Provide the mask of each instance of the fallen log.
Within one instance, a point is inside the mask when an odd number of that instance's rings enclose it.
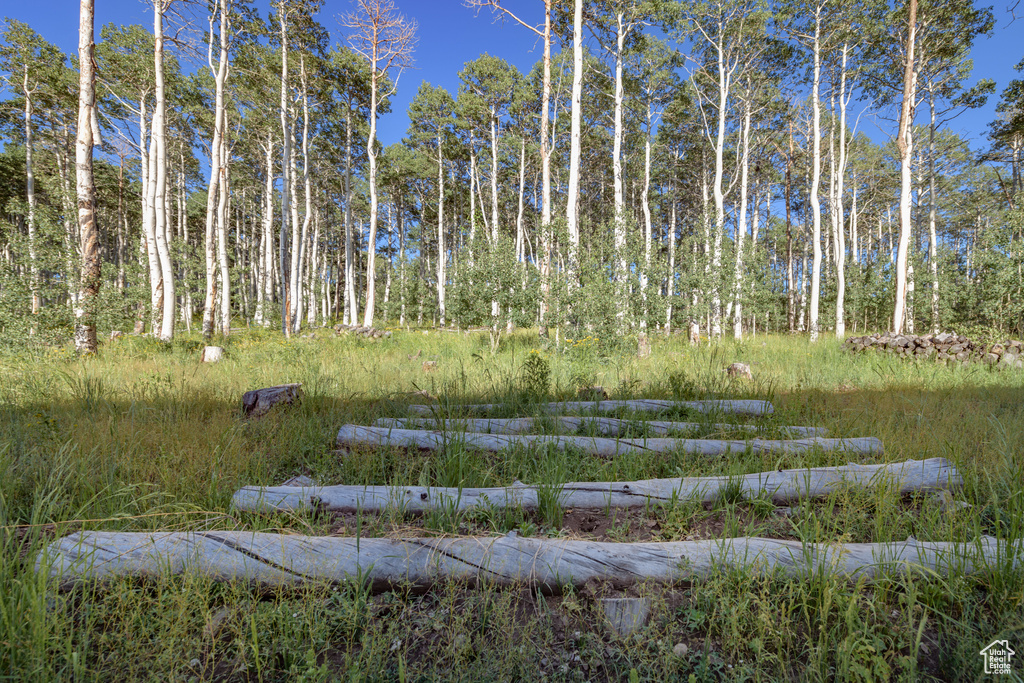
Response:
[[[918,491],[953,490],[962,487],[962,479],[955,467],[943,458],[875,465],[850,464],[843,466],[761,472],[744,475],[655,479],[629,482],[571,482],[562,484],[556,496],[563,508],[639,507],[689,500],[714,503],[726,487],[738,487],[745,498],[768,497],[777,505],[790,505],[806,499],[820,498],[844,487],[869,488],[887,486],[900,495]],[[475,488],[364,486],[360,485],[244,487],[234,494],[232,504],[236,509],[255,512],[270,512],[284,510],[319,509],[338,511],[379,511],[390,509],[408,512],[422,512],[438,509],[455,509],[521,507],[526,510],[536,510],[545,488],[515,482],[511,487]]]
[[[274,406],[280,404],[290,404],[300,399],[302,395],[301,383],[288,384],[248,391],[242,396],[242,409],[244,414],[250,417],[259,417],[265,414]]]
[[[406,429],[415,428],[458,430],[476,433],[515,434],[526,434],[537,431],[542,425],[551,424],[564,432],[576,432],[583,426],[589,427],[606,436],[618,436],[637,423],[633,421],[614,418],[561,416],[546,418],[513,418],[509,419],[487,418],[454,418],[450,419],[424,418],[379,418],[373,424],[378,427]],[[657,435],[688,431],[710,427],[717,430],[756,433],[760,430],[759,425],[718,423],[709,425],[690,422],[644,421],[643,426],[651,433]],[[780,432],[799,437],[825,437],[828,431],[822,427],[779,427]]]
[[[715,540],[653,543],[617,543],[517,537],[514,532],[503,537],[398,539],[318,537],[234,531],[180,532],[74,532],[52,543],[37,556],[36,571],[44,572],[61,588],[88,580],[103,580],[116,577],[155,578],[191,573],[217,581],[244,581],[270,587],[296,586],[311,581],[334,583],[365,581],[376,591],[398,586],[426,587],[441,582],[460,582],[475,585],[510,586],[528,585],[555,592],[568,585],[580,587],[591,581],[606,582],[620,588],[642,581],[669,583],[707,578],[719,568],[744,568],[758,575],[776,572],[784,577],[803,578],[819,573],[856,579],[908,573],[949,575],[983,572],[999,566],[1018,567],[1021,563],[1021,544],[1008,545],[988,536],[971,543],[907,541],[869,544],[805,544],[795,541],[745,537]]]
[[[724,400],[684,401],[640,399],[632,400],[570,401],[537,404],[536,408],[542,412],[557,414],[561,413],[584,412],[606,413],[623,409],[638,412],[661,412],[679,408],[704,413],[718,412],[759,416],[772,414],[774,410],[771,402],[758,400]],[[504,404],[471,404],[452,406],[455,410],[473,413],[486,413],[504,408]],[[433,415],[439,408],[435,406],[409,405],[410,412],[419,415]]]
[[[662,453],[678,451],[708,455],[724,455],[730,452],[744,452],[748,447],[755,452],[803,453],[813,449],[834,450],[869,455],[877,455],[883,452],[882,441],[873,437],[838,439],[811,438],[790,440],[712,440],[663,438],[619,439],[566,435],[485,434],[465,432],[451,432],[343,425],[337,434],[337,445],[343,447],[361,446],[415,448],[429,450],[441,450],[455,444],[461,444],[468,448],[496,452],[514,446],[553,445],[560,450],[572,447],[592,455],[609,458],[628,453]]]

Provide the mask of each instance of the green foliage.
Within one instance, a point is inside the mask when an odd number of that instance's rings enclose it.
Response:
[[[533,400],[540,400],[547,396],[550,387],[551,373],[549,362],[540,352],[533,350],[528,354],[521,367],[520,386],[523,394]]]

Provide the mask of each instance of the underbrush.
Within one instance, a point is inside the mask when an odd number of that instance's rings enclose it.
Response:
[[[868,583],[819,574],[800,580],[749,570],[723,570],[694,585],[633,587],[628,593],[650,598],[653,616],[639,632],[624,639],[605,630],[599,598],[615,592],[603,585],[547,596],[530,591],[440,584],[424,592],[405,585],[376,595],[358,577],[344,586],[314,585],[271,593],[240,583],[218,583],[193,574],[148,581],[117,579],[56,593],[35,561],[48,542],[71,531],[236,529],[367,537],[458,534],[539,536],[610,541],[672,541],[755,535],[819,544],[924,540],[969,542],[985,534],[1019,544],[1024,530],[1024,374],[844,354],[836,342],[760,336],[738,344],[691,348],[678,338],[651,337],[653,354],[644,360],[591,340],[553,346],[524,331],[505,337],[494,354],[485,333],[398,332],[379,342],[319,332],[313,340],[251,330],[224,340],[225,359],[216,365],[199,363],[202,340],[186,336],[170,345],[129,336],[104,344],[95,358],[77,359],[62,350],[5,351],[0,360],[0,677],[15,680],[780,680],[975,680],[983,669],[978,652],[994,639],[1024,644],[1024,578],[1002,564],[974,576],[890,576]],[[822,450],[782,455],[739,450],[718,458],[682,452],[632,454],[610,459],[550,448],[513,448],[497,455],[467,449],[456,435],[439,454],[360,448],[339,454],[333,441],[340,425],[407,415],[406,406],[435,399],[435,418],[462,418],[464,403],[504,403],[491,417],[542,416],[541,402],[576,399],[598,385],[613,399],[771,399],[777,412],[758,421],[678,409],[657,419],[691,422],[680,438],[749,439],[729,423],[757,424],[759,438],[784,438],[783,425],[826,427],[833,437],[877,436],[886,450],[871,463],[942,457],[952,460],[965,479],[957,498],[972,507],[948,513],[928,495],[902,497],[889,488],[843,489],[785,511],[729,490],[712,504],[686,500],[627,511],[565,509],[558,493],[565,482],[745,474],[776,469],[845,465],[851,456]],[[229,498],[240,486],[277,484],[298,473],[324,484],[473,487],[537,484],[543,493],[540,511],[441,509],[413,519],[395,511],[341,515],[299,512],[263,516],[232,511]],[[258,420],[243,419],[239,398],[248,389],[302,381],[304,400]],[[751,364],[754,381],[729,378],[723,369],[734,360]],[[629,439],[653,436],[640,420],[622,411]],[[586,426],[577,435],[600,436]]]

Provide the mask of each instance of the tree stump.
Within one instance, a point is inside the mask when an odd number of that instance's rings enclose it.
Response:
[[[242,396],[242,409],[244,414],[249,417],[259,417],[268,412],[270,408],[280,403],[291,404],[302,396],[301,383],[294,383],[249,391]]]
[[[735,362],[727,367],[728,376],[734,378],[744,378],[749,380],[753,380],[750,366],[747,363]]]
[[[223,357],[223,348],[216,346],[205,346],[201,358],[202,362],[212,363],[219,362]]]
[[[651,346],[650,341],[646,333],[640,333],[638,336],[638,350],[637,354],[639,358],[648,358],[651,354]]]
[[[606,624],[611,631],[621,637],[626,637],[641,629],[646,623],[650,614],[650,604],[647,598],[604,598],[599,601],[602,607]]]

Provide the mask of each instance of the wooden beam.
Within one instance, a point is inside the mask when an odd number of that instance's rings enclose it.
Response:
[[[466,432],[414,430],[352,425],[342,425],[337,436],[337,444],[342,447],[362,446],[415,448],[429,450],[442,450],[454,445],[462,445],[467,448],[496,452],[515,446],[553,445],[560,450],[571,447],[592,455],[609,458],[628,453],[662,453],[682,451],[713,456],[745,451],[748,447],[755,452],[801,453],[816,449],[841,451],[867,455],[878,455],[883,453],[882,441],[873,437],[838,439],[811,438],[791,440],[715,440],[660,438],[620,439],[564,435],[484,434]]]
[[[515,586],[527,585],[554,592],[568,585],[579,587],[593,580],[622,587],[645,581],[672,583],[702,579],[725,567],[745,568],[756,575],[775,572],[787,577],[803,578],[821,573],[857,579],[908,573],[943,576],[987,571],[1001,564],[1014,568],[1021,566],[1021,542],[1009,545],[989,536],[967,543],[907,540],[903,542],[806,544],[796,541],[744,537],[716,540],[651,543],[617,543],[517,537],[514,532],[502,537],[446,538],[363,538],[317,537],[236,531],[174,532],[74,532],[48,545],[37,558],[36,570],[47,574],[58,586],[68,587],[86,580],[107,580],[117,577],[160,579],[189,572],[216,581],[242,581],[270,587],[297,586],[311,581],[337,584],[363,580],[377,591],[396,586],[426,587],[443,582],[460,582],[472,585]]]
[[[956,490],[962,486],[962,479],[954,466],[943,458],[934,458],[921,461],[910,460],[900,463],[873,465],[848,464],[844,466],[760,472],[746,475],[656,479],[630,482],[571,482],[563,484],[556,493],[560,504],[566,508],[641,507],[695,499],[704,502],[715,502],[724,488],[737,487],[745,498],[768,496],[776,505],[790,505],[802,500],[823,497],[843,487],[890,487],[895,496],[917,491]],[[387,509],[415,512],[453,508],[464,510],[480,507],[498,508],[516,506],[529,510],[536,510],[545,488],[515,482],[512,486],[491,488],[455,488],[408,486],[300,486],[244,487],[234,494],[232,502],[235,509],[257,512],[311,509],[380,511]]]
[[[434,417],[424,418],[381,418],[376,420],[373,426],[406,429],[442,429],[464,431],[476,433],[525,434],[538,431],[543,426],[549,424],[564,432],[578,432],[582,427],[591,428],[604,436],[619,436],[631,426],[638,426],[638,421],[601,417],[589,417],[553,416],[548,418],[462,418],[440,419]],[[709,428],[721,431],[734,431],[757,433],[763,429],[759,425],[718,423],[708,424],[689,422],[651,421],[644,420],[642,425],[650,434],[662,436],[675,432],[683,432]],[[827,437],[827,430],[823,428],[786,426],[777,428],[783,433],[797,437]]]
[[[604,413],[625,410],[637,412],[662,412],[674,409],[690,410],[706,414],[718,412],[758,416],[773,414],[774,408],[770,402],[759,400],[726,400],[680,401],[644,399],[629,400],[574,401],[543,403],[534,406],[541,412],[558,414],[563,413],[583,412]],[[507,404],[471,404],[446,406],[445,409],[468,413],[487,413],[505,408]],[[433,416],[442,408],[439,404],[432,405],[409,405],[409,411],[416,415]]]

